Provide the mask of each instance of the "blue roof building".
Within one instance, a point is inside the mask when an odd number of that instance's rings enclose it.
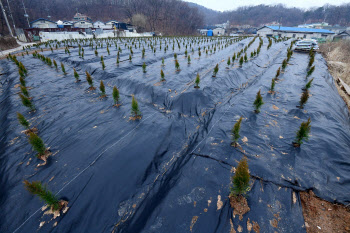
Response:
[[[273,37],[287,37],[296,38],[313,39],[317,39],[321,38],[328,39],[332,39],[335,33],[331,31],[325,29],[305,28],[294,27],[274,26],[263,26],[257,30],[257,34],[260,36]]]

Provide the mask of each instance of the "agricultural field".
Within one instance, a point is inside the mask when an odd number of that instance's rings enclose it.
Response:
[[[317,53],[292,53],[292,39],[274,40],[256,37],[156,37],[152,38],[115,38],[88,40],[51,41],[33,46],[0,60],[0,143],[1,195],[0,232],[246,232],[311,232],[307,229],[327,228],[332,219],[313,225],[303,211],[309,203],[309,195],[339,205],[348,205],[350,201],[349,153],[350,149],[350,115],[345,103],[338,93],[322,55]],[[240,191],[233,189],[234,177],[244,166],[249,178],[249,185]],[[234,197],[236,191],[243,196],[239,208]],[[347,225],[345,219],[338,228],[347,231],[342,224]],[[324,211],[333,212],[331,207]]]

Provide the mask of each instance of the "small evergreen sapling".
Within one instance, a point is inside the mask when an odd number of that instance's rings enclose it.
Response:
[[[254,104],[255,108],[255,112],[258,113],[260,112],[260,109],[263,104],[264,104],[263,99],[261,95],[260,90],[257,92],[256,98],[253,104]]]
[[[141,112],[139,110],[138,103],[135,97],[134,98],[134,94],[132,97],[131,110],[133,117],[135,120],[138,119],[142,118],[141,117]]]
[[[61,68],[63,73],[66,74],[66,71],[63,63],[61,61]]]
[[[30,125],[28,121],[27,121],[23,115],[17,112],[17,118],[19,122],[22,126],[28,130],[30,129],[29,127]]]
[[[31,100],[27,97],[22,94],[19,94],[20,97],[23,105],[26,107],[30,108],[31,111],[34,111],[35,109],[32,103],[31,104]]]
[[[285,58],[282,63],[282,70],[284,71],[287,66],[287,61]]]
[[[142,66],[143,72],[144,73],[148,72],[146,70],[146,68],[147,66],[145,62],[144,62]]]
[[[191,64],[191,58],[189,54],[188,57],[188,64]]]
[[[306,84],[305,89],[306,90],[308,90],[311,86],[312,83],[314,79],[312,79]]]
[[[29,139],[28,137],[29,142],[32,146],[35,151],[39,153],[35,156],[38,158],[40,158],[45,155],[46,149],[45,145],[41,138],[36,134],[32,132],[30,133],[29,134]]]
[[[79,82],[80,81],[79,76],[79,75],[76,70],[77,69],[73,68],[74,72],[74,76],[76,80],[76,82]]]
[[[198,88],[197,89],[201,87],[199,87],[200,79],[199,73],[198,72],[195,80],[195,84],[194,88]]]
[[[217,64],[214,68],[212,77],[216,77],[217,74],[219,70],[219,65]]]
[[[309,94],[307,90],[303,92],[300,99],[300,103],[299,101],[300,105],[299,108],[303,109],[304,107],[304,106],[308,100],[309,96]]]
[[[161,75],[161,81],[165,81],[165,76],[163,71],[162,68],[160,73]]]
[[[281,71],[280,66],[276,72],[275,79],[276,80],[278,80],[278,78],[280,74]]]
[[[29,95],[28,91],[26,87],[21,85],[20,88],[23,95],[29,98]]]
[[[119,95],[119,91],[115,85],[113,88],[113,94],[112,92],[114,102],[114,106],[117,106],[117,108],[120,104],[119,103],[119,97],[120,99]]]
[[[101,79],[100,84],[101,98],[102,98],[106,97],[105,88],[103,81]]]
[[[235,174],[232,178],[232,184],[231,191],[230,195],[233,196],[245,195],[249,189],[249,185],[250,177],[248,163],[246,157],[245,157],[241,159],[237,166]]]
[[[227,64],[228,68],[231,64],[231,60],[230,57],[228,57]]]
[[[60,202],[56,196],[50,191],[46,188],[48,187],[42,185],[41,182],[37,181],[30,182],[26,180],[25,179],[24,184],[26,188],[31,194],[36,195],[43,201],[50,206],[50,207],[52,211],[59,211],[62,207],[61,203]]]
[[[178,60],[175,60],[175,65],[176,71],[180,71],[180,66]]]
[[[312,66],[307,72],[307,77],[308,77],[314,72],[315,68],[315,66]]]
[[[238,145],[238,143],[237,142],[240,137],[239,133],[240,131],[241,123],[243,118],[241,116],[240,118],[234,125],[231,131],[232,139],[231,147],[232,146],[237,147]]]
[[[239,62],[241,68],[242,66],[244,61],[243,56],[241,56]]]
[[[57,70],[58,70],[58,66],[55,60],[53,60],[53,63],[56,69]]]
[[[93,85],[93,81],[91,76],[86,70],[86,79],[87,81],[90,86],[90,90],[94,90],[95,88]]]
[[[26,83],[24,78],[22,77],[20,77],[20,83],[22,86],[26,86]]]
[[[275,79],[272,79],[271,82],[270,93],[274,93],[275,83]]]
[[[307,122],[302,122],[299,129],[296,134],[296,141],[292,143],[294,147],[300,147],[300,146],[303,142],[303,140],[308,141],[309,134],[311,129],[311,120],[309,117]]]

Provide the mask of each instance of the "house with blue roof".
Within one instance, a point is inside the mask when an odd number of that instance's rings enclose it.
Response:
[[[335,33],[329,30],[324,29],[306,28],[293,27],[275,26],[263,26],[257,30],[257,34],[258,36],[269,37],[288,37],[292,38],[311,39],[332,39],[335,34]]]
[[[42,18],[40,18],[31,22],[30,23],[30,27],[33,28],[57,28],[57,23],[53,21]]]

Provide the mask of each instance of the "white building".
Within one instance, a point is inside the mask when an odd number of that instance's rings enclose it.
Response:
[[[93,28],[105,28],[106,26],[106,24],[101,21],[97,21],[93,23]]]
[[[76,28],[92,28],[93,26],[93,24],[87,21],[83,20],[75,22],[74,21],[73,27]]]
[[[213,29],[213,35],[216,36],[223,36],[225,33],[225,29],[221,28],[217,28]]]
[[[332,39],[335,33],[331,31],[323,29],[306,28],[292,27],[268,26],[264,26],[257,30],[257,34],[258,36],[269,37],[286,37],[295,38],[314,39],[321,38],[328,39]]]
[[[118,23],[119,22],[115,20],[111,20],[111,21],[106,22],[106,28],[113,28],[114,24]]]
[[[53,21],[42,18],[40,18],[36,20],[31,22],[30,23],[31,28],[57,28],[57,23]]]

